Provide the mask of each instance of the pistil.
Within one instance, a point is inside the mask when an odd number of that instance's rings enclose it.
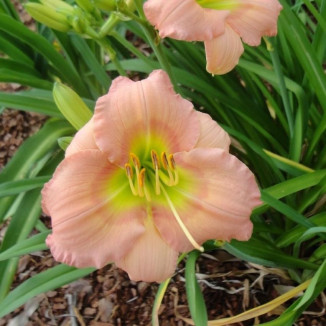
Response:
[[[163,186],[162,188],[162,191],[174,216],[177,222],[187,238],[194,248],[202,252],[204,251],[204,248],[198,244],[189,231],[185,225],[182,221],[170,198],[167,193]]]

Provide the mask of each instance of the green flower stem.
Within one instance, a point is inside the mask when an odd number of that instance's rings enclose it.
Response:
[[[117,24],[121,21],[119,17],[116,14],[112,13],[105,23],[102,26],[99,32],[98,36],[101,38],[102,38],[109,34]]]
[[[161,42],[157,42],[157,36],[155,30],[148,23],[143,10],[143,4],[142,0],[134,0],[134,2],[141,20],[140,21],[140,25],[145,35],[159,62],[161,66],[168,74],[176,92],[180,93],[178,85],[173,73],[171,66],[166,57],[163,50]]]
[[[127,75],[120,62],[117,58],[116,53],[112,47],[111,46],[107,38],[103,37],[104,38],[97,38],[95,39],[98,44],[103,47],[103,48],[107,53],[108,54],[110,59],[113,63],[117,69],[118,73],[122,76],[126,76]]]
[[[152,61],[147,57],[139,50],[129,42],[117,32],[113,30],[113,31],[110,32],[110,36],[111,36],[114,38],[123,46],[137,57],[147,64],[147,65],[152,67]]]

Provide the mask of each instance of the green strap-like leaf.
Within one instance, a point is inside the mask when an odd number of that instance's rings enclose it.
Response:
[[[284,253],[279,249],[275,246],[273,246],[265,241],[260,240],[255,238],[251,238],[250,240],[245,242],[241,242],[236,240],[232,240],[231,243],[225,243],[223,248],[240,259],[266,266],[279,268],[283,267],[291,269],[296,268],[310,269],[314,270],[318,269],[318,265],[313,263],[296,258]]]
[[[0,318],[6,315],[25,303],[31,298],[37,295],[57,288],[92,273],[96,269],[92,268],[78,269],[63,264],[54,267],[46,271],[36,275],[30,278],[13,290],[10,293],[0,304]]]
[[[200,288],[197,281],[195,271],[195,266],[197,258],[200,256],[200,252],[194,251],[189,254],[186,264],[185,276],[186,280],[186,290],[187,298],[192,319],[193,319],[196,326],[207,326],[207,322],[208,320],[206,307],[204,299]]]
[[[44,176],[46,177],[41,176],[43,177],[38,177],[29,179],[25,179],[14,181],[5,182],[0,184],[0,197],[4,197],[14,195],[31,190],[35,188],[42,187],[44,183],[48,181],[50,178],[50,176]]]
[[[21,256],[27,254],[29,254],[36,251],[46,250],[47,248],[46,243],[45,245],[45,240],[50,231],[46,231],[38,234],[27,239],[19,242],[8,249],[0,253],[0,261],[6,260],[15,257]]]

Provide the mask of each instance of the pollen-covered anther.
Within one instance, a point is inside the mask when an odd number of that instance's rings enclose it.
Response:
[[[160,164],[158,155],[156,151],[155,150],[151,150],[151,157],[154,169],[160,169]]]
[[[136,180],[137,185],[137,192],[139,196],[142,196],[142,191],[139,186],[139,182],[137,182],[139,180],[139,173],[141,166],[139,158],[133,153],[130,153],[130,157],[131,161],[134,166],[136,173],[136,177],[137,181]]]
[[[138,169],[139,172],[141,166],[139,158],[134,153],[130,153],[130,157],[132,162],[136,169]]]
[[[174,159],[173,154],[170,154],[168,157],[169,166],[174,173],[174,185],[178,184],[179,180],[179,177],[178,172],[176,168],[176,164]]]
[[[132,178],[133,180],[133,170],[130,164],[128,163],[126,163],[125,166],[126,174],[128,178],[130,187],[131,190],[133,195],[137,196],[138,194],[137,190],[135,189],[134,184]]]
[[[171,186],[175,184],[175,179],[174,181],[173,175],[171,171],[172,170],[169,164],[168,158],[165,152],[162,152],[161,154],[161,158],[162,164],[164,168],[168,173],[169,177],[169,181],[168,181],[167,185]]]

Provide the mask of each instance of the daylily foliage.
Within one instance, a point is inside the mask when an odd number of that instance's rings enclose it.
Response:
[[[244,50],[242,41],[251,46],[256,46],[260,44],[262,36],[272,36],[277,34],[277,18],[282,7],[277,0],[162,0],[148,0],[144,5],[144,10],[147,18],[158,30],[161,37],[171,37],[179,40],[192,41],[203,41],[205,46],[207,65],[206,67],[207,71],[213,74],[225,74],[234,68],[237,64]]]
[[[260,203],[260,193],[253,175],[246,165],[229,153],[230,138],[226,132],[206,114],[196,111],[191,103],[175,93],[168,77],[164,71],[156,70],[145,80],[135,82],[125,77],[119,77],[114,80],[108,94],[98,99],[93,117],[75,136],[67,150],[65,158],[43,190],[43,209],[52,219],[53,232],[46,241],[56,260],[79,267],[93,266],[100,268],[112,261],[127,272],[132,280],[162,281],[173,274],[179,253],[195,249],[203,250],[201,246],[208,238],[228,241],[232,239],[245,240],[251,238],[252,224],[249,219],[252,209]]]

